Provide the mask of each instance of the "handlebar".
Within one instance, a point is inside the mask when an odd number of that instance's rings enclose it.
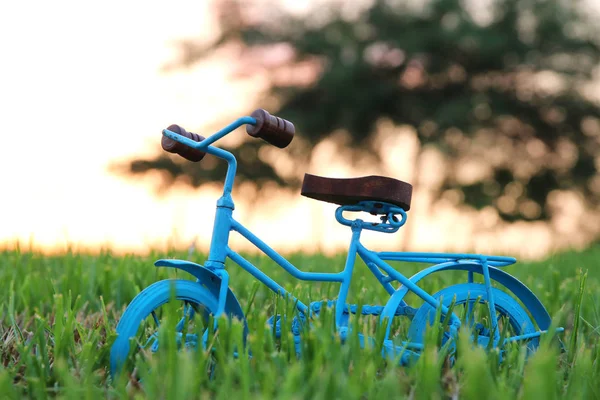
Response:
[[[242,117],[226,127],[207,138],[191,132],[188,132],[183,128],[177,125],[171,125],[166,129],[163,130],[163,137],[161,141],[161,145],[164,150],[168,152],[178,154],[190,161],[197,162],[203,159],[206,154],[206,150],[211,144],[225,136],[232,131],[242,125],[247,124],[246,131],[250,136],[260,138],[273,145],[280,148],[286,148],[291,142],[295,133],[295,127],[291,122],[275,116],[270,115],[268,112],[262,109],[257,109],[248,117]]]
[[[251,115],[257,122],[253,125],[249,125],[245,128],[248,134],[253,137],[258,137],[279,148],[286,148],[291,142],[295,133],[295,127],[290,121],[271,115],[263,109],[256,109]]]
[[[161,140],[161,145],[164,150],[168,152],[178,154],[189,161],[198,162],[202,160],[206,154],[206,153],[200,150],[190,147],[167,136],[164,134]],[[177,125],[173,124],[166,129],[183,136],[196,142],[200,142],[206,139],[202,136],[194,133],[188,132],[183,128]]]

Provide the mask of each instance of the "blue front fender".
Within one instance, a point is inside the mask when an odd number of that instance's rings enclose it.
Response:
[[[162,259],[155,262],[155,267],[167,267],[182,270],[197,278],[198,282],[205,287],[218,299],[219,297],[221,282],[221,278],[212,271],[198,264],[186,260],[168,259]],[[229,316],[237,318],[244,323],[244,335],[246,335],[248,329],[244,313],[239,302],[233,292],[228,288],[224,312]]]
[[[498,268],[489,266],[490,278],[504,286],[517,297],[531,314],[541,331],[549,329],[551,321],[550,316],[544,306],[531,290],[516,278]],[[482,269],[480,263],[470,261],[449,262],[438,264],[422,270],[409,279],[415,284],[427,276],[440,271],[459,270],[482,274]],[[388,301],[380,317],[382,322],[387,318],[390,322],[394,316],[398,307],[401,303],[408,292],[408,288],[402,286],[394,292]],[[392,324],[388,323],[388,332]]]

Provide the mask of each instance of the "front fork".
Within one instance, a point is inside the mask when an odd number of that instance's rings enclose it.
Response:
[[[220,269],[213,271],[221,280],[219,291],[217,311],[215,312],[213,320],[213,330],[216,331],[218,327],[218,319],[225,311],[226,302],[229,289],[228,285],[229,279],[229,275],[225,269]],[[182,331],[186,321],[187,320],[193,319],[195,312],[191,306],[189,312],[184,309],[184,316],[178,323],[176,327],[176,332],[180,332]],[[202,343],[205,349],[208,342],[208,328],[203,332]],[[191,342],[195,342],[194,335],[186,334],[184,339],[181,339],[182,335],[179,333],[181,337],[178,339],[186,343],[191,337]],[[158,346],[158,340],[156,340],[153,346]],[[196,282],[203,283],[203,281],[197,278]],[[154,347],[152,351],[156,351]]]
[[[221,278],[220,286],[219,291],[217,311],[215,312],[213,320],[213,330],[217,332],[218,326],[218,320],[220,316],[224,313],[226,304],[227,297],[229,289],[229,275],[225,269],[217,269],[212,271]],[[205,349],[207,348],[209,330],[205,328],[202,338],[202,343]],[[202,283],[198,279],[197,282]]]
[[[216,275],[220,277],[221,281],[219,291],[218,305],[217,310],[214,317],[215,319],[215,325],[217,319],[222,315],[225,309],[228,291],[229,289],[229,276],[228,272],[224,269],[218,269],[214,271]]]

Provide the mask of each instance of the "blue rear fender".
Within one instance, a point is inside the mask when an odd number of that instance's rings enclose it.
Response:
[[[489,266],[490,279],[502,285],[524,304],[526,310],[532,315],[540,330],[545,330],[549,329],[551,322],[550,316],[541,302],[530,289],[516,278],[498,268]],[[470,261],[452,261],[431,266],[418,272],[409,279],[416,284],[424,278],[434,273],[443,271],[458,270],[482,274],[482,267],[478,262]],[[394,292],[388,301],[380,317],[382,323],[387,317],[390,322],[401,303],[408,292],[408,288],[402,286]],[[390,325],[388,322],[388,330]]]
[[[218,300],[220,291],[221,279],[216,273],[201,265],[186,260],[168,259],[162,259],[155,262],[155,267],[164,267],[173,268],[185,271],[195,277],[200,284],[209,290],[212,295]],[[246,319],[240,303],[230,288],[228,288],[224,312],[229,316],[237,318],[244,323],[244,337],[247,333],[248,329]]]

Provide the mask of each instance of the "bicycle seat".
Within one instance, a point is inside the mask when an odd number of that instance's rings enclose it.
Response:
[[[354,205],[362,201],[379,201],[400,207],[406,211],[410,210],[410,206],[412,191],[412,185],[402,181],[391,178],[379,176],[370,176],[354,178],[330,178],[317,176],[309,174],[305,174],[301,191],[301,195],[318,200],[341,205]]]

